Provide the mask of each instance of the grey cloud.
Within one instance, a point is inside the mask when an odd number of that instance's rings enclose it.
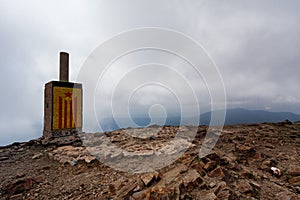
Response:
[[[32,0],[22,2],[13,0],[0,2],[0,70],[0,88],[2,93],[0,107],[0,126],[1,130],[0,145],[7,144],[17,140],[27,140],[42,135],[43,108],[43,91],[44,83],[58,78],[58,52],[65,49],[71,53],[71,80],[76,80],[77,74],[88,55],[102,42],[120,32],[139,27],[151,26],[175,29],[193,38],[203,45],[206,50],[218,66],[225,84],[229,107],[241,107],[257,109],[270,109],[274,111],[292,111],[300,114],[300,97],[298,86],[300,82],[300,55],[300,26],[300,1],[296,0],[232,1],[217,1],[211,0],[197,1],[145,1],[137,0],[130,3],[122,1],[45,1],[41,2]],[[184,67],[181,72],[187,76],[189,81],[197,88],[203,111],[209,111],[209,95],[202,80],[197,79],[188,68]],[[147,54],[133,57],[133,62],[126,62],[138,64],[148,63],[152,59],[175,66],[185,66],[179,60],[163,55]],[[135,96],[132,103],[136,114],[145,112],[145,107],[140,105],[142,98]],[[154,101],[159,100],[165,104],[171,96],[162,91],[156,91]],[[106,105],[110,103],[107,97],[98,96],[99,102]],[[143,93],[145,99],[153,94],[150,90]],[[118,68],[122,65],[117,65],[114,72],[118,72]],[[174,103],[174,111],[178,104]],[[123,87],[124,91],[129,88]]]

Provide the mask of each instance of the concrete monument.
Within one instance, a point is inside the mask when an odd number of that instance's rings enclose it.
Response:
[[[45,84],[44,97],[44,123],[43,138],[52,138],[68,136],[72,135],[76,135],[82,131],[82,84],[69,82],[69,54],[65,52],[60,52],[60,64],[59,81],[51,81]]]

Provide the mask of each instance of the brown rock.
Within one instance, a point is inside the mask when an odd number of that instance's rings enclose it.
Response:
[[[208,161],[210,162],[206,163],[204,167],[203,167],[206,171],[210,171],[214,169],[217,165],[217,162],[215,161]]]
[[[215,186],[214,193],[217,195],[226,188],[227,185],[226,182],[222,181],[220,182]]]
[[[300,167],[296,166],[289,166],[289,167],[285,173],[287,175],[296,176],[300,176]]]
[[[136,187],[138,186],[138,181],[132,181],[134,182],[130,182],[128,183],[119,190],[116,195],[118,199],[128,198]]]
[[[230,195],[230,190],[227,189],[225,190],[220,191],[217,195],[218,199],[223,199],[221,200],[225,199],[229,199]]]
[[[254,147],[247,146],[243,145],[236,145],[236,151],[239,153],[241,153],[248,158],[250,157],[254,157],[256,155],[256,151]]]
[[[217,198],[217,197],[213,192],[209,191],[201,191],[198,195],[197,199],[206,200],[216,200]]]
[[[254,181],[252,181],[248,183],[254,188],[257,189],[261,189],[261,185],[260,185]]]
[[[135,193],[133,193],[132,198],[136,200],[149,200],[150,198],[150,190],[147,189],[147,190],[140,191]]]
[[[266,160],[262,162],[260,168],[263,170],[269,169],[271,165],[271,161],[270,160]]]
[[[201,161],[196,163],[195,163],[191,165],[191,168],[196,170],[201,176],[204,176],[205,174],[204,168],[202,168],[206,165]]]
[[[179,199],[179,195],[181,195],[177,193],[180,192],[178,187],[172,188],[158,187],[154,187],[156,188],[151,189],[150,195],[150,199],[154,199],[152,200],[159,199],[163,199],[168,200],[175,199]]]
[[[253,190],[252,186],[247,182],[248,181],[243,180],[241,181],[240,181],[238,185],[239,189],[240,192],[243,193],[251,193]]]
[[[36,155],[32,156],[32,159],[38,159],[42,157],[44,155],[41,153],[37,153],[39,154],[34,154]]]
[[[9,198],[11,200],[22,200],[23,198],[23,194],[16,194],[18,195],[14,195]]]
[[[153,172],[151,173],[143,174],[141,177],[141,179],[145,185],[145,186],[149,186],[152,182],[157,181],[159,178],[159,173],[157,172]]]
[[[300,182],[300,176],[296,176],[298,177],[294,177],[290,179],[289,178],[289,183],[293,184],[298,183]]]
[[[0,161],[4,161],[9,159],[9,157],[3,156],[1,158],[0,156]]]
[[[33,180],[35,183],[40,183],[45,179],[41,176],[36,176],[38,177],[34,177]]]
[[[281,192],[275,196],[278,197],[275,199],[282,200],[294,200],[299,199],[295,197],[291,192],[287,191],[282,191],[284,192]]]
[[[202,180],[200,175],[196,170],[192,169],[190,170],[184,175],[182,179],[183,179],[183,184],[186,189],[187,187],[187,191],[191,191],[192,190],[204,181]]]
[[[221,179],[222,178],[225,176],[221,168],[219,167],[216,168],[210,172],[208,174],[209,177],[213,177]]]
[[[18,194],[30,189],[32,187],[33,183],[32,179],[30,178],[25,178],[27,179],[20,180],[12,184],[7,187],[7,193],[12,194]]]

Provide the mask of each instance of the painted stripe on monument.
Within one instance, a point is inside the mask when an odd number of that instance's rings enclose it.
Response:
[[[62,128],[67,128],[67,100],[64,100],[64,127]]]
[[[70,114],[69,119],[70,117],[69,122],[69,128],[72,128],[73,120],[73,113],[72,104],[72,100],[71,98],[69,107],[70,111]]]
[[[78,110],[77,105],[77,95],[74,100],[74,109],[75,107],[74,112],[74,127],[76,128],[78,122],[77,121],[77,108]]]
[[[58,128],[61,129],[62,127],[62,97],[59,97],[59,111],[58,124]]]

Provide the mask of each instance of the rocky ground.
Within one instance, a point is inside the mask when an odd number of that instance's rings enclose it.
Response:
[[[237,125],[224,127],[222,134],[213,150],[205,157],[199,158],[199,150],[207,132],[207,127],[151,127],[143,129],[131,129],[121,130],[105,133],[87,134],[81,135],[82,142],[73,138],[57,138],[49,142],[42,138],[25,143],[17,143],[4,147],[0,147],[0,199],[129,199],[133,200],[140,199],[261,199],[300,200],[300,122],[296,123],[286,121],[279,123],[268,123],[248,125]],[[191,130],[196,130],[195,140],[190,140],[187,136]],[[182,135],[175,135],[181,130]],[[185,147],[190,147],[185,151]]]

